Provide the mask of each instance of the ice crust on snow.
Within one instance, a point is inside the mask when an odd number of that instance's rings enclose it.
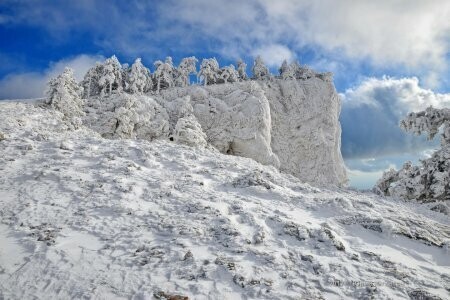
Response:
[[[450,218],[444,214],[429,210],[428,204],[387,199],[371,194],[333,188],[317,188],[303,182],[294,176],[279,172],[272,166],[266,166],[244,157],[224,155],[208,147],[189,147],[163,139],[104,139],[100,133],[85,125],[75,128],[63,113],[40,104],[0,102],[0,130],[5,138],[0,141],[0,280],[0,298],[11,299],[46,298],[161,299],[178,296],[193,299],[227,298],[234,299],[333,299],[398,299],[447,299],[449,294],[450,277],[448,245],[450,240]],[[180,128],[198,128],[188,113],[177,120],[185,119],[187,125]]]

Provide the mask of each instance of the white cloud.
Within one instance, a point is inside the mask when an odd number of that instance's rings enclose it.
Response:
[[[424,136],[418,137],[401,131],[398,125],[400,120],[404,118],[409,112],[423,110],[431,105],[438,108],[443,107],[450,107],[450,93],[443,94],[421,87],[416,77],[395,79],[395,78],[385,77],[381,78],[368,78],[356,87],[347,90],[341,95],[343,99],[343,106],[340,118],[343,130],[342,152],[345,157],[350,158],[378,157],[382,155],[401,153],[417,153],[438,143],[438,138],[431,142],[426,140]]]
[[[425,89],[419,85],[419,79],[415,77],[397,79],[384,76],[383,78],[369,78],[365,80],[357,87],[348,89],[341,95],[344,101],[344,105],[351,106],[369,105],[382,110],[388,110],[400,118],[405,116],[409,112],[423,110],[429,106],[432,106],[437,108],[450,107],[450,93],[443,94],[435,92],[429,89]]]
[[[447,57],[450,47],[450,23],[448,19],[450,12],[450,2],[446,0],[423,1],[419,0],[401,1],[381,0],[377,1],[367,0],[356,1],[350,0],[321,0],[317,1],[297,0],[210,1],[202,0],[165,1],[162,6],[168,14],[169,21],[189,25],[189,30],[193,28],[201,35],[216,39],[225,44],[239,44],[239,50],[252,52],[264,45],[289,41],[294,50],[307,46],[315,46],[336,57],[369,62],[376,66],[400,65],[415,72],[422,72],[430,86],[437,85],[438,74],[444,74],[448,67]]]
[[[265,63],[269,67],[278,67],[282,64],[283,60],[292,61],[295,59],[295,54],[285,46],[278,44],[272,44],[270,45],[263,46],[253,51],[253,56],[260,55]]]
[[[448,69],[448,54],[450,50],[450,0],[396,0],[358,0],[319,0],[315,1],[305,0],[216,0],[173,0],[154,2],[133,1],[125,3],[104,0],[94,1],[74,1],[55,6],[54,1],[40,0],[38,4],[25,1],[10,6],[12,13],[1,17],[13,22],[42,26],[57,36],[67,34],[76,29],[88,29],[97,44],[133,57],[167,51],[156,47],[155,43],[163,43],[171,49],[189,49],[194,53],[203,50],[223,54],[228,57],[246,56],[268,45],[287,45],[292,52],[306,48],[336,61],[368,63],[380,68],[401,66],[425,79],[428,86],[433,87],[442,82]],[[230,53],[223,53],[224,49]]]
[[[12,74],[8,75],[1,80],[0,81],[0,99],[22,99],[43,97],[46,85],[46,84],[50,78],[54,77],[62,72],[66,66],[74,69],[74,75],[77,80],[81,80],[88,69],[94,65],[98,61],[104,60],[105,59],[101,56],[78,55],[78,56],[61,60],[57,62],[50,63],[49,67],[42,72],[31,72],[16,74]]]

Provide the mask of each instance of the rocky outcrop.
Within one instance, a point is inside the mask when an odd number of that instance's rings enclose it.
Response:
[[[94,97],[86,100],[84,123],[107,138],[140,138],[150,140],[158,138],[174,140],[181,143],[203,147],[208,143],[223,153],[251,158],[262,164],[269,165],[316,185],[345,185],[347,178],[340,150],[340,136],[341,132],[339,120],[340,101],[332,82],[315,77],[301,80],[289,79],[256,80],[214,85],[178,87],[162,90],[157,94],[139,95],[122,93],[114,94],[104,98]]]
[[[340,150],[340,138],[341,130],[339,121],[340,101],[332,82],[313,77],[305,80],[287,80],[275,79],[268,81],[247,81],[239,83],[167,89],[155,96],[155,100],[169,111],[169,115],[179,117],[192,112],[198,120],[207,136],[207,141],[221,152],[251,158],[263,164],[272,165],[307,182],[322,185],[345,185],[347,179],[344,165]],[[175,126],[175,121],[171,121],[171,127]]]
[[[274,153],[278,155],[280,162],[280,170],[291,174],[307,182],[324,185],[345,185],[347,180],[345,168],[340,150],[341,142],[341,130],[339,118],[341,102],[332,82],[314,78],[305,80],[285,80],[265,81],[261,83],[266,96],[269,100],[271,111],[272,137],[271,145]]]

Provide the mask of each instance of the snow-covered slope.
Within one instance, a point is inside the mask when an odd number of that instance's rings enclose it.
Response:
[[[188,147],[173,142],[101,138],[100,134],[82,126],[75,130],[71,124],[63,120],[61,113],[27,103],[0,103],[0,257],[0,299],[65,299],[70,298],[121,299],[184,299],[252,299],[448,299],[450,291],[450,221],[448,216],[427,209],[426,205],[405,202],[347,190],[315,188],[290,175],[279,173],[273,166],[265,166],[247,158],[221,154],[213,149]]]

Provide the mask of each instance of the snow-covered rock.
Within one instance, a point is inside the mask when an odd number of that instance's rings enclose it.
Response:
[[[171,117],[193,112],[207,135],[207,141],[221,152],[252,158],[263,164],[272,165],[307,182],[322,185],[344,185],[347,179],[344,165],[340,150],[341,132],[339,120],[340,101],[332,82],[313,77],[306,80],[288,80],[274,79],[270,81],[246,81],[237,83],[168,89],[155,96],[155,100],[167,109]],[[173,128],[176,118],[170,122]]]
[[[314,77],[306,80],[285,80],[265,81],[260,83],[269,102],[271,111],[272,139],[271,143],[273,152],[277,155],[280,161],[280,170],[291,174],[307,182],[323,185],[345,185],[347,181],[346,171],[340,149],[341,145],[341,129],[339,119],[341,104],[340,99],[332,83]]]

